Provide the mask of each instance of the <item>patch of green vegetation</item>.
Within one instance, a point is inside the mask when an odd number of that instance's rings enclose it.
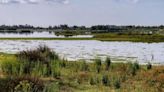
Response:
[[[62,35],[66,37],[74,36],[79,35],[85,35],[85,31],[81,30],[62,30],[64,31],[59,31],[55,32],[55,35]]]
[[[94,34],[94,38],[98,40],[105,41],[125,41],[140,42],[163,42],[164,40],[164,36],[163,35],[153,34],[152,35],[146,34],[123,34],[119,33],[121,34],[117,33],[101,33],[97,34]]]
[[[57,54],[47,47],[45,46],[41,46],[36,49],[32,50],[22,51],[15,55],[5,54],[4,53],[0,54],[0,90],[3,92],[41,92],[66,92],[64,91],[71,92],[107,92],[111,91],[128,92],[162,92],[164,91],[163,87],[164,83],[164,65],[158,66],[153,66],[149,63],[146,65],[139,65],[137,62],[133,63],[113,63],[108,57],[105,62],[101,61],[100,59],[96,59],[94,63],[92,62],[79,61],[75,62],[68,61],[60,59]]]
[[[92,38],[68,38],[70,37],[62,38],[0,38],[0,40],[92,40],[107,41],[124,41],[139,42],[164,42],[164,35],[154,34],[130,34],[114,33],[97,33],[92,35],[94,35],[94,37]]]

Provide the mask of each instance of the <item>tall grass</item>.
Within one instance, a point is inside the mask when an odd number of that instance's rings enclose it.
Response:
[[[73,91],[78,92],[78,91],[82,92],[84,91],[91,92],[95,92],[95,90],[100,91],[113,91],[134,92],[138,92],[135,90],[139,90],[139,92],[148,92],[147,88],[151,92],[163,92],[163,86],[164,74],[163,70],[164,70],[163,66],[154,66],[146,72],[145,67],[150,67],[150,65],[141,65],[137,62],[131,63],[112,63],[109,57],[104,63],[100,59],[96,59],[93,63],[83,61],[73,62],[69,62],[66,60],[61,60],[57,55],[51,53],[55,53],[49,48],[45,46],[41,46],[33,50],[29,50],[20,52],[16,55],[17,59],[5,59],[1,62],[0,81],[0,90],[3,90],[5,92],[12,92],[16,91],[21,92],[63,92],[67,91],[71,92]],[[38,52],[36,56],[30,55]],[[23,53],[21,57],[21,53]],[[90,89],[95,89],[93,90]]]
[[[138,71],[140,67],[138,62],[133,62],[135,63],[129,63],[128,72],[133,76],[135,76],[137,71],[137,69]]]
[[[21,74],[22,69],[21,64],[19,62],[11,61],[3,61],[1,64],[1,68],[2,72],[6,75],[10,75],[8,76],[13,75],[21,75],[22,73]]]
[[[87,65],[86,61],[83,61],[80,67],[81,69],[81,71],[88,71],[89,70],[88,63]]]
[[[58,82],[54,82],[54,83],[47,84],[45,87],[43,92],[60,92],[60,90],[59,86],[60,86]]]
[[[97,73],[99,73],[101,69],[102,62],[101,59],[96,59],[95,61],[95,65]]]
[[[39,47],[33,50],[22,51],[17,54],[16,53],[17,61],[4,61],[1,65],[2,71],[7,74],[10,75],[30,75],[43,77],[47,76],[51,76],[55,77],[60,75],[59,68],[60,67],[59,63],[60,61],[58,55],[56,53],[46,46],[39,46]]]
[[[21,61],[36,62],[38,61],[42,63],[47,64],[52,60],[58,60],[59,58],[57,54],[48,47],[44,45],[45,46],[40,46],[37,48],[33,50],[30,50],[22,51],[17,54],[16,53],[17,58]]]

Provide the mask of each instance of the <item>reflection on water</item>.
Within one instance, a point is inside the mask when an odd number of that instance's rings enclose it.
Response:
[[[109,56],[111,57],[113,61],[138,61],[141,63],[146,63],[149,61],[151,61],[153,63],[159,63],[164,64],[164,43],[143,43],[125,42],[111,42],[91,41],[62,41],[57,40],[49,41],[34,40],[26,41],[15,41],[7,40],[9,41],[4,40],[6,41],[0,41],[0,52],[15,53],[22,50],[30,49],[35,48],[39,45],[46,45],[48,46],[58,53],[60,56],[69,60],[82,60],[80,59],[90,60],[94,59],[96,57],[102,57],[103,60],[105,58],[103,57]]]
[[[0,32],[0,38],[65,38],[65,36],[58,36],[54,34],[56,33],[52,32],[48,32],[42,31],[44,32]],[[78,35],[74,36],[70,36],[69,38],[91,38],[94,36],[90,35]]]

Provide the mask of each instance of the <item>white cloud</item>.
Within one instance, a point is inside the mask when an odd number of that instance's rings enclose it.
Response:
[[[134,3],[138,3],[140,1],[138,0],[129,0]]]
[[[46,3],[46,1],[49,2],[60,3],[64,4],[68,4],[69,2],[69,0],[44,0]]]
[[[17,4],[15,3],[20,4],[37,4],[41,2],[48,2],[55,3],[68,4],[69,2],[69,0],[0,0],[0,4]]]
[[[116,0],[114,1],[121,2],[128,2],[133,3],[137,3],[142,0]]]

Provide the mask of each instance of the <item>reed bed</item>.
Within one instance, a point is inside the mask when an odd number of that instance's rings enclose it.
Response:
[[[0,88],[1,92],[96,92],[94,91],[103,92],[107,92],[111,91],[116,92],[164,92],[164,65],[158,66],[153,66],[150,62],[146,65],[139,65],[138,62],[130,63],[114,63],[113,64],[109,56],[104,62],[96,58],[94,62],[78,61],[72,62],[65,60],[60,59],[56,53],[46,46],[39,46],[38,48],[31,50],[22,51],[14,55],[10,55],[4,54],[0,64],[0,69],[1,67],[0,74]]]

